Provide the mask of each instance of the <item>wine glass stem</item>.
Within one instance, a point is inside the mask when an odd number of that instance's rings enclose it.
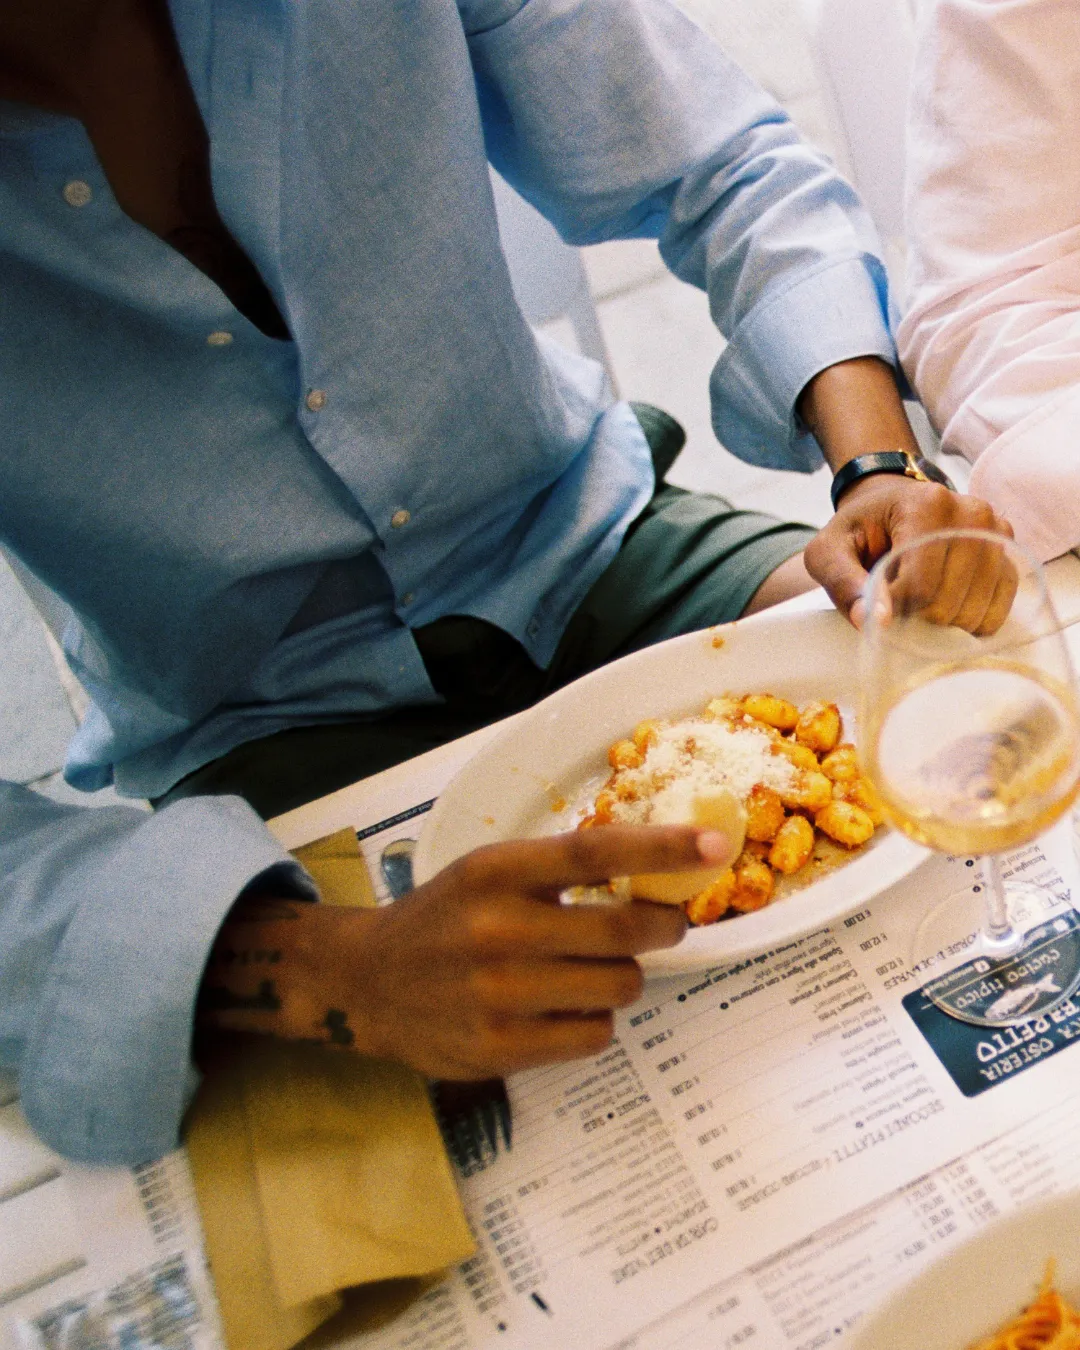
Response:
[[[986,855],[983,860],[983,874],[985,901],[983,938],[986,944],[1002,955],[1007,955],[1019,947],[1023,937],[1014,927],[1010,919],[1007,896],[998,855]]]

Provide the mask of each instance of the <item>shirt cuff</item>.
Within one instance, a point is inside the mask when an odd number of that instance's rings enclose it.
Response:
[[[744,461],[762,467],[813,472],[824,462],[816,439],[797,423],[794,404],[809,381],[827,367],[856,357],[877,356],[896,366],[896,353],[886,320],[887,286],[879,263],[868,255],[825,264],[771,295],[738,326],[714,369],[711,384],[714,428],[721,444]]]
[[[131,1165],[158,1157],[176,1146],[181,1120],[197,1080],[189,1060],[194,1003],[210,948],[237,895],[259,874],[275,868],[275,882],[311,899],[315,890],[304,872],[275,841],[249,806],[237,797],[186,798],[151,816],[116,847],[88,850],[78,864],[65,870],[64,884],[78,888],[79,899],[52,963],[25,1049],[20,1076],[21,1105],[33,1129],[57,1152],[81,1162]]]

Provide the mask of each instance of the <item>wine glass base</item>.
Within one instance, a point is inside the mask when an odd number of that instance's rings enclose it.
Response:
[[[1005,886],[1014,929],[1012,940],[997,944],[983,932],[984,898],[980,888],[971,887],[936,904],[920,924],[914,940],[914,968],[928,977],[921,992],[947,1015],[973,1025],[991,1027],[1020,1024],[1047,1014],[1080,988],[1080,916],[1070,903],[1069,892],[1023,882]]]

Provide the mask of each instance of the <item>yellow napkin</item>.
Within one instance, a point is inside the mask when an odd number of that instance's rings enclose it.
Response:
[[[377,902],[375,890],[354,829],[344,829],[292,851],[293,855],[310,873],[318,885],[323,903],[339,906],[375,908]]]
[[[401,1065],[311,1046],[254,1040],[211,1067],[189,1118],[187,1141],[229,1350],[287,1350],[340,1307],[337,1290],[370,1282],[430,1275],[467,1258],[475,1248],[422,1078]],[[344,830],[295,852],[319,884],[325,903],[374,904],[374,890],[353,830]]]
[[[287,1350],[333,1315],[342,1304],[337,1294],[286,1310],[276,1292],[242,1096],[239,1054],[223,1053],[205,1066],[205,1077],[188,1119],[185,1139],[200,1210],[209,1261],[220,1308],[228,1350]]]

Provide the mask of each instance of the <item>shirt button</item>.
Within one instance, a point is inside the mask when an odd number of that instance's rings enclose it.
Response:
[[[404,606],[408,606],[412,604],[415,598],[414,593],[410,591],[405,593],[401,598],[401,604]]]
[[[406,509],[402,508],[395,511],[391,517],[390,522],[392,528],[397,529],[401,528],[408,524],[411,518],[410,512]]]
[[[206,340],[208,345],[215,347],[226,346],[232,343],[233,339],[233,335],[226,331],[219,331],[210,332]]]
[[[540,624],[538,620],[534,619],[527,624],[526,631],[526,635],[531,638],[535,638],[538,634],[540,630]]]
[[[305,401],[307,408],[313,412],[319,412],[325,407],[327,400],[327,396],[325,391],[320,389],[312,389],[307,395]]]
[[[63,197],[67,204],[77,208],[87,205],[92,199],[93,194],[90,185],[82,180],[72,180],[66,184],[62,190]]]

